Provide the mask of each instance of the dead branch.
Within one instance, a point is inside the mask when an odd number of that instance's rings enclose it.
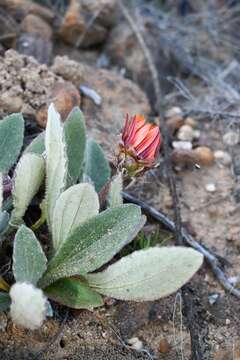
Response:
[[[67,309],[64,317],[61,324],[59,329],[55,335],[50,340],[45,347],[36,354],[32,359],[34,360],[38,360],[46,353],[47,353],[55,342],[58,341],[63,334],[65,325],[67,321],[69,313],[69,310]]]
[[[175,233],[176,241],[179,246],[183,244],[183,231],[181,217],[179,200],[176,186],[175,177],[173,172],[169,144],[169,140],[167,127],[164,121],[161,121],[161,128],[163,139],[164,157],[169,188],[173,200],[174,210],[174,221],[172,229]],[[153,61],[151,53],[146,45],[144,40],[136,24],[121,0],[118,4],[125,18],[131,27],[137,39],[145,57],[152,79],[156,100],[156,111],[162,120],[164,119],[163,104],[163,98],[160,86],[157,69]],[[187,325],[190,333],[191,341],[191,354],[193,359],[198,360],[202,360],[205,349],[200,341],[200,337],[196,337],[196,332],[192,323],[193,318],[198,318],[198,312],[193,301],[191,303],[191,308],[189,308],[189,299],[187,299],[186,295],[188,288],[186,284],[181,291],[184,307],[186,310]]]

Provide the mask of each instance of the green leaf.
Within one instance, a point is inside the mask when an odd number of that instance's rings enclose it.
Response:
[[[109,266],[105,271],[94,274],[90,274],[86,276],[90,286],[96,291],[102,294],[123,300],[146,301],[155,300],[169,295],[175,292],[191,279],[191,278],[200,267],[203,261],[203,256],[198,252],[190,248],[182,247],[155,247],[148,249],[137,251],[123,258],[114,264]]]
[[[2,211],[3,199],[3,189],[4,191],[3,186],[3,176],[1,172],[0,175],[0,211]]]
[[[86,131],[84,118],[83,114],[79,108],[75,107],[68,116],[65,122],[64,127],[64,131],[66,144],[66,148],[68,160],[68,177],[67,181],[68,183],[68,187],[76,183],[80,177],[84,158],[84,154],[86,142]]]
[[[45,255],[39,243],[31,229],[27,228],[25,225],[21,225],[17,232],[15,236],[13,252],[13,271],[16,282],[28,282],[36,285],[38,281],[47,268],[47,260]]]
[[[108,201],[110,207],[115,207],[121,205],[123,202],[122,196],[121,194],[123,186],[122,175],[123,174],[119,173],[113,178],[110,184],[110,188],[109,192]]]
[[[31,201],[38,191],[42,182],[43,182],[44,176],[45,162],[42,156],[32,153],[28,153],[23,155],[17,165],[15,171],[13,192],[12,190],[14,208],[12,212],[11,219],[11,223],[16,225],[20,224],[25,213]]]
[[[48,120],[46,130],[45,140],[46,154],[46,172],[47,176],[46,181],[46,206],[47,222],[50,230],[52,231],[53,214],[57,199],[64,190],[66,186],[67,174],[67,159],[65,149],[65,144],[63,131],[63,127],[60,120],[60,115],[56,111],[53,104],[51,104],[48,111]]]
[[[0,234],[4,232],[4,231],[7,227],[9,222],[9,217],[10,219],[9,213],[7,211],[3,211],[1,212],[0,213]]]
[[[85,283],[76,278],[65,278],[59,280],[48,287],[44,291],[50,299],[69,307],[77,309],[93,309],[94,307],[103,306],[103,301],[101,296],[93,290]]]
[[[0,173],[7,172],[16,161],[21,149],[23,144],[24,128],[24,122],[23,118],[21,114],[13,114],[6,117],[0,121]]]
[[[95,186],[96,191],[99,192],[106,183],[110,178],[110,167],[108,162],[105,157],[104,153],[101,147],[92,139],[88,139],[87,142],[84,163],[85,161],[84,170],[84,177],[91,179]]]
[[[127,204],[111,209],[109,209],[90,219],[82,224],[73,231],[60,248],[49,264],[46,272],[41,280],[41,288],[46,286],[61,278],[76,275],[82,275],[95,270],[99,268],[106,263],[127,244],[133,239],[145,222],[145,217],[141,217],[141,208],[132,204]]]
[[[53,241],[53,245],[55,250],[59,248],[65,241],[71,232],[82,223],[94,216],[98,214],[99,210],[99,203],[98,196],[93,186],[89,184],[80,184],[74,185],[61,194],[56,203],[54,211],[53,220],[53,231],[52,235]]]
[[[11,299],[8,293],[4,292],[0,292],[0,311],[5,311],[9,309],[11,303]]]
[[[44,153],[45,149],[45,131],[43,131],[25,148],[24,153],[24,154],[29,153],[33,153],[41,155]]]

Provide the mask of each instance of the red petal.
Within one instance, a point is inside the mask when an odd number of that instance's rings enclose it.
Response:
[[[144,159],[148,158],[151,159],[155,159],[159,150],[160,146],[160,139],[156,139],[154,143],[147,148],[142,154],[141,152],[141,158],[143,155]]]
[[[150,129],[143,140],[136,146],[135,147],[136,151],[139,153],[145,150],[148,146],[152,144],[152,143],[155,139],[155,138],[159,136],[159,128],[156,126],[152,126],[152,124]]]
[[[131,117],[130,124],[128,130],[127,138],[124,139],[126,145],[134,145],[134,139],[136,135],[136,134],[140,128],[144,126],[145,122],[144,118],[137,116],[139,117],[135,116],[132,119]]]

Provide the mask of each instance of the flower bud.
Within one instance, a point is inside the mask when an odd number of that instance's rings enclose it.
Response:
[[[129,118],[129,116],[127,113],[124,127],[121,136],[121,141],[119,145],[119,154],[118,158],[120,167],[126,170],[129,176],[135,176],[140,173],[154,166],[156,162],[161,141],[160,131],[158,126],[153,124],[147,123],[143,115],[139,115],[139,114]]]
[[[46,317],[47,307],[47,300],[42,291],[31,284],[23,282],[24,283],[17,282],[11,287],[10,294],[11,299],[10,314],[13,321],[16,324],[32,330],[39,328],[42,324]]]

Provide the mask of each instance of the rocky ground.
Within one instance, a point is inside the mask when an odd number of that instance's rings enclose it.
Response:
[[[62,8],[47,7],[27,1],[0,0],[0,20],[4,13],[6,21],[0,22],[0,31],[3,36],[0,40],[0,117],[13,112],[21,111],[26,121],[26,143],[46,125],[46,110],[49,103],[53,101],[64,119],[73,106],[79,105],[84,113],[89,133],[103,145],[110,160],[114,157],[117,139],[126,113],[142,113],[150,117],[155,118],[153,107],[155,100],[152,83],[143,52],[136,39],[130,26],[120,17],[114,0],[88,1],[71,1],[70,6],[62,2]],[[165,120],[168,127],[174,167],[184,225],[197,240],[215,253],[227,260],[225,267],[226,276],[235,280],[240,271],[239,174],[239,127],[237,119],[219,118],[209,115],[206,99],[207,95],[212,110],[216,111],[215,105],[225,96],[225,104],[230,101],[236,115],[238,112],[237,103],[239,94],[224,83],[221,93],[213,97],[213,89],[216,83],[202,85],[201,66],[197,63],[193,74],[191,62],[175,41],[176,33],[169,30],[166,37],[166,19],[161,12],[160,18],[162,29],[157,26],[151,11],[136,11],[137,22],[146,39],[159,72],[159,79],[166,98]],[[93,312],[83,311],[70,311],[66,319],[66,310],[55,305],[53,318],[47,321],[39,331],[30,332],[14,326],[5,312],[0,315],[0,358],[5,359],[164,359],[190,359],[191,347],[186,314],[180,293],[163,300],[142,304],[106,300],[105,306]],[[201,359],[225,360],[240,359],[240,302],[217,282],[208,266],[205,264],[190,282],[187,295],[190,304],[188,311],[193,307],[196,312],[192,318],[198,330],[204,353]],[[149,172],[128,190],[156,208],[173,217],[173,203],[169,193],[162,155],[159,167]],[[191,85],[192,98],[180,101],[167,77],[180,75]],[[196,97],[201,103],[203,112],[191,113]],[[161,227],[160,234],[169,244],[174,243],[174,239]],[[158,225],[151,221],[149,231],[154,233]],[[213,59],[219,60],[215,48],[211,47]],[[237,61],[229,49],[229,60]],[[49,343],[58,334],[55,341],[50,348]],[[229,73],[238,69],[238,62]],[[209,47],[204,40],[205,48],[199,56]],[[65,317],[66,322],[62,330],[61,324]],[[200,35],[204,38],[204,30]]]

